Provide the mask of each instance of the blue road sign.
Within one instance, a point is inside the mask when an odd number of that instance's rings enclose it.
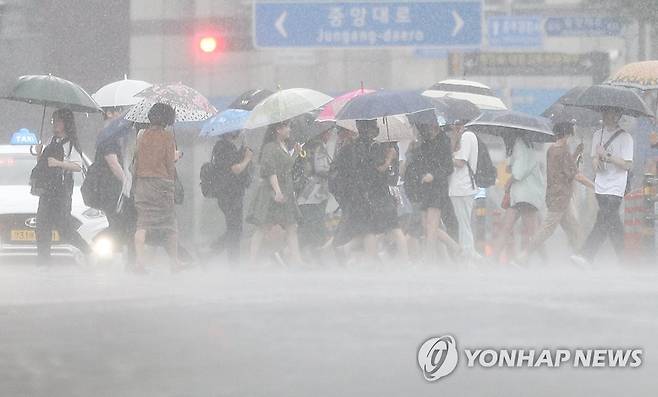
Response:
[[[511,47],[515,48],[528,47],[532,48],[541,47],[543,42],[542,18],[539,16],[492,16],[487,18],[487,23],[488,43],[490,47]]]
[[[21,128],[12,135],[10,143],[12,145],[37,145],[39,142],[35,134],[25,128]]]
[[[308,48],[321,47],[414,47],[418,46],[433,47],[479,47],[482,40],[482,0],[468,0],[467,1],[367,2],[325,2],[321,3],[307,2],[278,2],[255,3],[253,9],[254,46],[259,47],[304,47]]]
[[[565,17],[550,17],[546,19],[544,27],[545,31],[548,36],[616,36],[621,34],[623,29],[623,23],[621,19],[616,17],[596,16],[567,16]]]

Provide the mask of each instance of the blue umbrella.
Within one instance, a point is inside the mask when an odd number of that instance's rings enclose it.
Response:
[[[348,120],[352,119],[361,120],[370,120],[395,115],[399,115],[415,113],[420,111],[434,109],[434,107],[431,101],[417,93],[411,92],[398,92],[382,90],[371,93],[358,96],[349,101],[338,113],[336,117],[337,120]]]
[[[96,144],[97,146],[115,137],[122,138],[129,135],[133,130],[133,122],[126,120],[122,117],[118,117],[113,120],[105,127],[101,130],[97,138]]]
[[[203,126],[200,133],[200,136],[205,137],[211,137],[220,136],[225,134],[242,130],[251,112],[241,109],[228,109],[219,113],[207,121]]]

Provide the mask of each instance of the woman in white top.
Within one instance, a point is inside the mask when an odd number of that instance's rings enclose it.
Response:
[[[509,160],[508,170],[511,175],[506,185],[510,197],[509,208],[505,209],[499,234],[494,241],[493,253],[495,258],[499,260],[503,249],[507,247],[512,248],[514,227],[518,219],[522,219],[522,249],[526,249],[531,238],[535,233],[539,223],[539,210],[543,203],[545,195],[545,186],[535,152],[532,143],[523,135],[518,133],[508,135],[503,138]],[[508,257],[512,257],[514,253],[508,253]]]

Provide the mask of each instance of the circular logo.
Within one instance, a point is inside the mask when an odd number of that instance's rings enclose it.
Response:
[[[427,340],[421,345],[418,351],[418,363],[425,379],[431,382],[436,381],[448,375],[454,371],[458,362],[458,354],[455,340],[453,336],[449,335],[438,337],[434,337]]]

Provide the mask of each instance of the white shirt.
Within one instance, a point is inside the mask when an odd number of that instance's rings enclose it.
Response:
[[[612,163],[602,163],[602,169],[596,172],[595,179],[595,191],[597,194],[612,195],[623,197],[625,192],[628,171]],[[633,161],[633,138],[629,133],[624,131],[610,143],[607,149],[614,157],[620,158],[626,161]],[[603,132],[603,138],[601,130],[596,131],[593,136],[591,155],[593,157],[597,157],[597,148],[604,145],[617,129],[611,131],[604,127]]]
[[[462,168],[455,167],[454,171],[450,177],[449,186],[449,196],[466,196],[475,195],[479,190],[471,176],[468,166],[464,165]],[[470,166],[474,174],[477,170],[478,148],[478,143],[476,135],[472,132],[467,130],[463,132],[460,141],[460,149],[453,154],[454,159],[467,161]]]

